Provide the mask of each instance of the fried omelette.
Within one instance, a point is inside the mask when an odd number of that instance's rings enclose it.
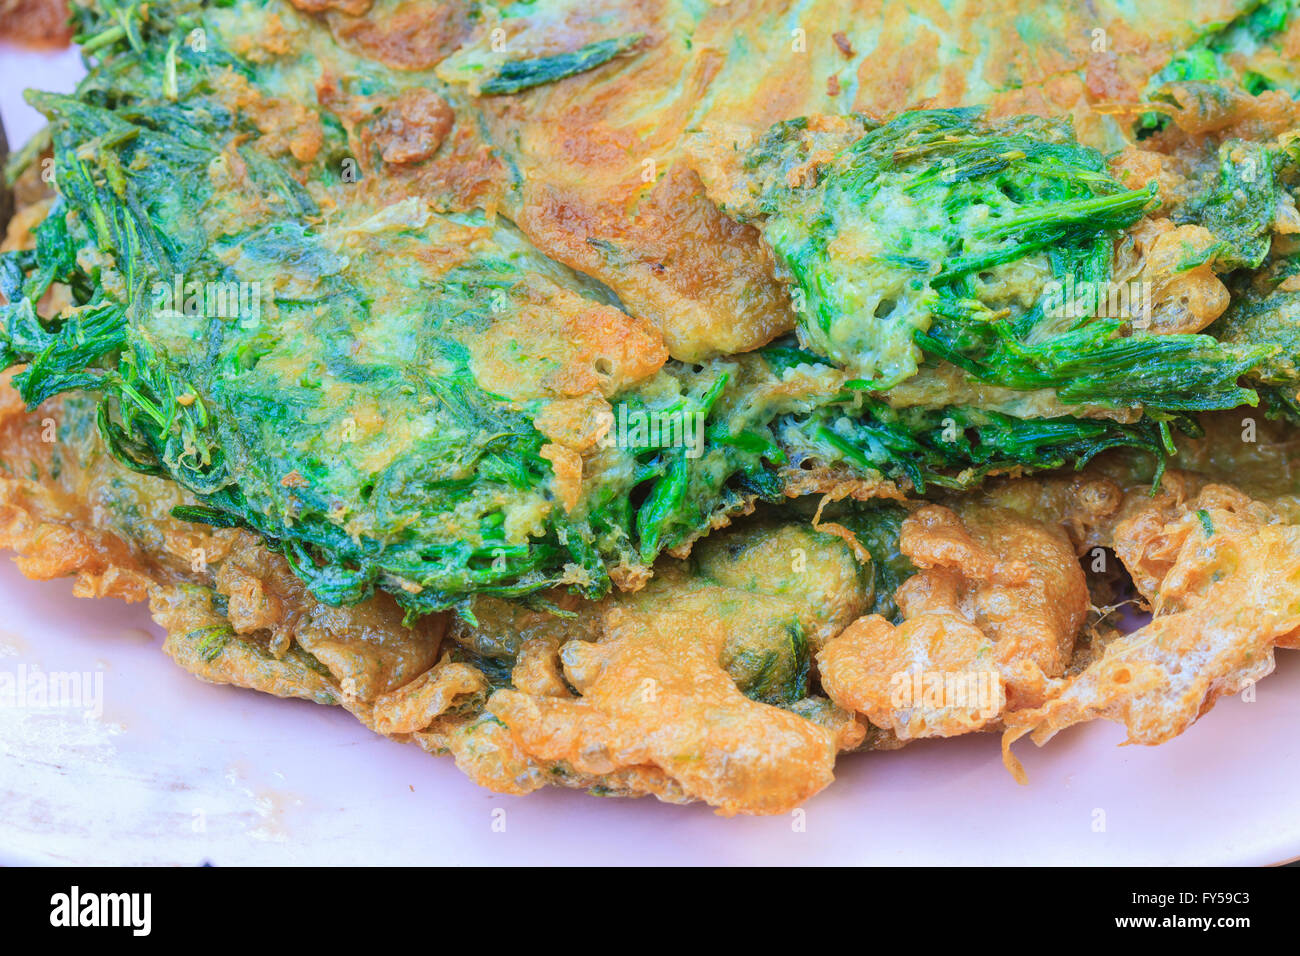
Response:
[[[345,707],[373,731],[449,755],[478,784],[516,794],[550,784],[714,806],[722,814],[789,812],[829,784],[840,752],[899,748],[914,738],[1000,731],[1008,768],[1024,779],[1010,745],[1101,716],[1125,724],[1131,743],[1160,744],[1273,668],[1273,648],[1300,646],[1300,503],[1289,468],[1300,411],[1300,212],[1299,18],[1288,1],[1215,3],[1188,14],[1151,6],[733,2],[445,3],[386,0],[75,3],[73,22],[90,70],[74,94],[28,93],[50,126],[9,163],[21,203],[0,256],[0,541],[30,578],[74,577],[77,595],[147,601],[173,660],[202,679]],[[1136,629],[1115,623],[1124,604],[1150,615]]]

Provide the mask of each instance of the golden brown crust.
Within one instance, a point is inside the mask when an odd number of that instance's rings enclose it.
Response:
[[[543,252],[609,284],[631,311],[658,324],[673,356],[686,360],[755,348],[793,327],[794,314],[755,231],[728,220],[704,195],[685,147],[696,130],[722,126],[760,131],[789,118],[860,112],[887,118],[906,108],[989,105],[992,118],[1028,113],[1071,118],[1082,141],[1110,153],[1126,145],[1125,120],[1138,112],[1147,80],[1201,33],[1232,17],[1237,8],[1228,0],[1199,5],[1190,16],[1171,18],[1154,8],[1101,13],[1081,7],[1060,10],[1060,21],[1027,37],[1019,0],[857,5],[849,17],[842,2],[802,3],[794,19],[783,0],[736,0],[695,9],[655,0],[596,1],[560,19],[550,11],[483,24],[463,42],[462,51],[485,52],[493,27],[505,30],[507,49],[574,50],[593,40],[637,34],[643,38],[625,60],[511,96],[486,96],[478,99],[493,140],[518,170],[519,184],[506,201],[510,213]],[[458,73],[443,64],[447,79],[458,82]]]
[[[507,725],[522,750],[540,760],[563,763],[584,774],[601,775],[650,768],[675,781],[685,794],[713,805],[723,814],[788,812],[831,783],[835,754],[862,741],[863,727],[846,720],[837,734],[790,712],[746,699],[719,663],[730,634],[724,623],[704,612],[712,595],[674,592],[671,609],[610,609],[604,623],[605,636],[597,643],[570,641],[560,652],[567,678],[581,696],[573,700],[509,690],[498,691],[488,700],[488,710]]]
[[[1029,707],[1044,700],[1049,679],[1064,674],[1088,605],[1086,582],[1068,539],[1056,527],[1000,509],[968,504],[960,515],[942,506],[926,505],[903,523],[899,549],[921,570],[902,584],[894,596],[903,619],[897,626],[874,614],[860,619],[827,644],[817,658],[823,685],[833,701],[905,739],[926,736],[950,736],[985,728],[1007,708]]]
[[[469,5],[449,2],[431,3],[409,0],[375,3],[371,0],[291,0],[302,11],[323,16],[337,42],[346,48],[398,70],[425,70],[433,68],[456,49],[469,32]]]
[[[55,49],[67,47],[71,41],[72,34],[66,0],[0,0],[0,37],[33,49]]]
[[[1116,529],[1115,546],[1156,613],[1150,624],[1111,642],[1100,659],[1058,686],[1044,706],[1007,715],[1004,755],[1009,767],[1023,780],[1023,771],[1010,752],[1010,744],[1027,733],[1040,745],[1061,729],[1098,716],[1125,724],[1130,743],[1157,744],[1176,736],[1212,707],[1217,697],[1237,692],[1273,670],[1273,647],[1293,645],[1300,620],[1300,528],[1280,522],[1267,507],[1226,486],[1209,485],[1188,506],[1180,507],[1163,500],[1129,518]]]

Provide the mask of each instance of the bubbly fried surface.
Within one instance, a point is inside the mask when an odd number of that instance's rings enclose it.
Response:
[[[906,739],[927,736],[949,736],[984,728],[1006,708],[1021,708],[1043,700],[1048,680],[1064,673],[1089,601],[1084,577],[1067,538],[1058,528],[1002,510],[968,505],[961,517],[948,508],[928,504],[912,514],[903,524],[899,550],[922,570],[903,583],[895,595],[903,620],[896,626],[877,614],[860,618],[825,647],[817,661],[830,699]],[[986,699],[980,704],[968,695],[911,692],[914,683],[983,682]]]
[[[641,767],[655,768],[678,783],[687,796],[704,800],[724,812],[786,813],[830,783],[836,752],[859,745],[866,731],[846,714],[831,713],[826,727],[795,713],[748,699],[721,664],[730,642],[774,625],[752,599],[740,600],[714,585],[670,581],[651,585],[633,607],[617,606],[606,612],[599,642],[571,641],[559,649],[564,673],[578,695],[570,699],[507,690],[497,691],[486,709],[506,724],[524,751],[544,761],[559,762],[594,776]]]
[[[1283,523],[1269,508],[1228,487],[1209,484],[1192,501],[1160,500],[1122,522],[1115,531],[1115,547],[1155,612],[1151,623],[1109,643],[1100,659],[1058,685],[1045,705],[1007,715],[1004,753],[1013,773],[1023,774],[1008,747],[1026,733],[1040,745],[1064,727],[1100,716],[1126,725],[1129,743],[1157,744],[1176,736],[1212,707],[1218,696],[1235,693],[1273,671],[1275,646],[1294,646],[1300,617],[1300,527]]]

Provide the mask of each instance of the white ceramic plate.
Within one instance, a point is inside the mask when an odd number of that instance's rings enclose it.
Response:
[[[159,636],[142,607],[73,600],[69,582],[30,583],[0,558],[0,681],[22,675],[87,672],[102,681],[102,715],[86,717],[79,709],[0,708],[0,863],[171,864],[868,864],[1266,864],[1300,857],[1300,655],[1280,651],[1278,672],[1258,685],[1254,702],[1229,697],[1181,738],[1157,748],[1121,747],[1122,729],[1099,722],[1065,732],[1040,752],[1025,740],[1016,747],[1030,775],[1029,786],[1017,786],[1003,768],[995,735],[920,743],[899,752],[843,758],[836,783],[805,806],[800,830],[794,817],[721,819],[702,806],[678,807],[549,789],[523,798],[496,796],[469,783],[450,762],[372,735],[341,710],[199,683],[161,654]],[[74,53],[47,58],[0,47],[0,110],[16,147],[40,124],[16,96],[23,84],[70,90],[79,66]]]

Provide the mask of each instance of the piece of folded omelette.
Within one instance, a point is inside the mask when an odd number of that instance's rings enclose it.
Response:
[[[1300,646],[1300,508],[1290,470],[1300,409],[1299,18],[1285,0],[1174,7],[1083,4],[660,2],[439,3],[379,0],[77,3],[73,7],[89,73],[73,95],[28,93],[50,127],[9,163],[20,202],[0,262],[0,540],[30,577],[75,576],[77,594],[148,602],[174,660],[201,678],[345,707],[374,731],[450,755],[479,784],[518,794],[548,783],[715,806],[723,814],[788,812],[830,783],[837,754],[983,730],[1010,742],[1101,716],[1125,723],[1131,742],[1161,743],[1273,668],[1273,647]]]

